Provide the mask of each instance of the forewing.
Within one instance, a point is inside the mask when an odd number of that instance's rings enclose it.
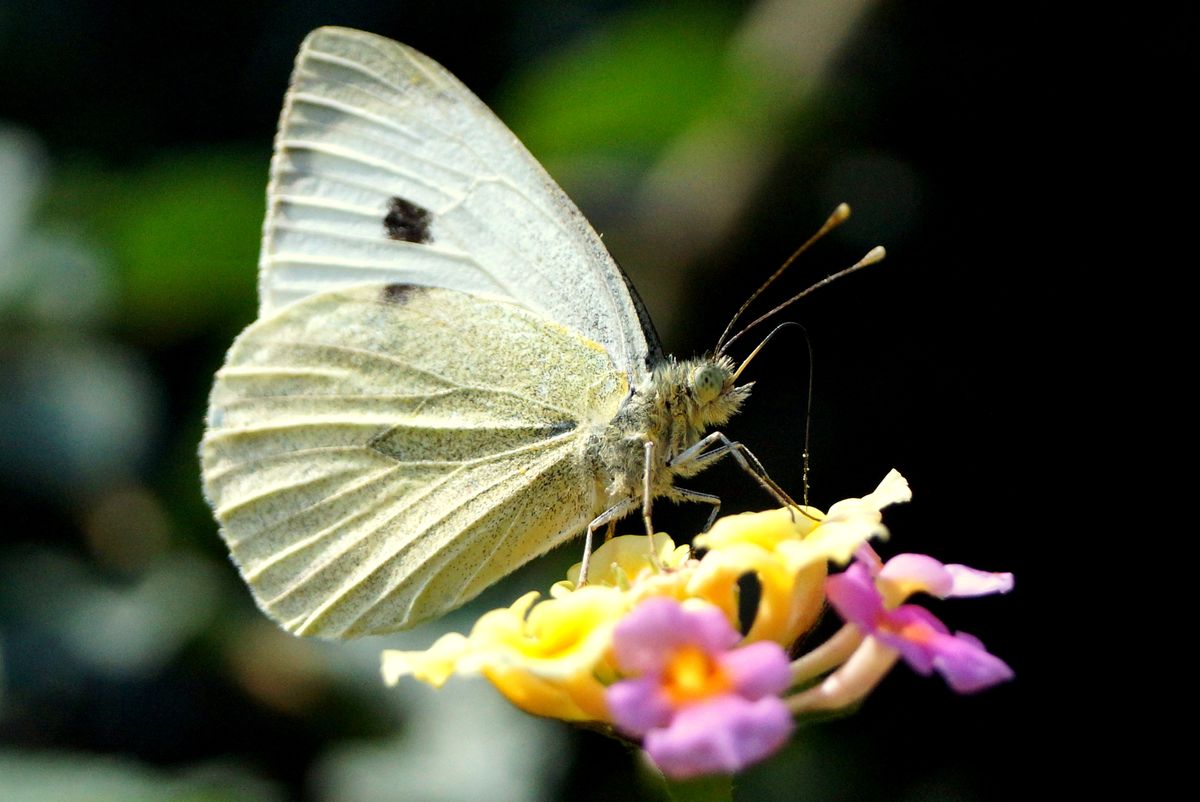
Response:
[[[578,210],[514,136],[467,88],[433,60],[403,45],[375,35],[343,28],[321,28],[308,35],[298,56],[275,145],[260,268],[260,317],[309,294],[368,281],[403,282],[505,296],[604,345],[619,368],[640,379],[660,355],[654,332],[616,263]]]
[[[595,512],[595,480],[581,458],[581,436],[587,423],[611,418],[628,387],[601,347],[514,304],[441,289],[394,285],[368,285],[306,298],[249,327],[235,343],[214,385],[202,453],[205,488],[232,554],[261,608],[296,634],[341,637],[399,630],[456,607],[523,563],[579,532]]]

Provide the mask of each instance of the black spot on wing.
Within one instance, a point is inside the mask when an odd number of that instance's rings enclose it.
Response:
[[[418,285],[399,283],[394,283],[384,286],[382,292],[382,300],[386,303],[399,305],[404,303],[415,293],[425,288]]]
[[[383,220],[386,235],[393,240],[417,243],[428,243],[432,240],[429,228],[433,216],[428,210],[416,204],[399,197],[393,197],[389,202],[388,211]]]

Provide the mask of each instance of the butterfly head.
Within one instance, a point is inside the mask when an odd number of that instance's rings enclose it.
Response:
[[[687,393],[693,405],[694,414],[700,427],[709,427],[723,424],[736,414],[749,394],[752,383],[736,385],[735,366],[731,359],[723,355],[694,360],[688,367],[686,382]]]

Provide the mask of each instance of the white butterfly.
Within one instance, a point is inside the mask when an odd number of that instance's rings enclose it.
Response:
[[[235,561],[263,610],[296,634],[344,637],[403,629],[457,607],[527,561],[564,541],[642,507],[644,496],[717,503],[714,497],[675,487],[674,480],[697,472],[738,447],[706,429],[726,423],[748,395],[725,356],[680,362],[664,358],[642,304],[592,228],[510,131],[467,89],[432,59],[386,38],[348,29],[322,27],[308,36],[299,53],[275,145],[261,258],[259,319],[236,340],[215,380],[201,452],[205,489]]]

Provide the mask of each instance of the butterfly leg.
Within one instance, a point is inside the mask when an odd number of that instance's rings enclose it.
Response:
[[[690,471],[699,471],[727,454],[733,457],[742,469],[756,479],[760,485],[785,506],[790,507],[796,506],[796,502],[771,479],[765,468],[755,455],[742,443],[730,440],[721,432],[712,432],[692,446],[676,455],[668,464],[669,467],[684,468]],[[710,451],[705,451],[715,443],[722,444]]]
[[[637,502],[635,498],[627,498],[607,509],[591,521],[586,529],[584,550],[577,587],[582,587],[586,583],[592,549],[594,531],[607,524],[614,523],[633,509]]]
[[[711,505],[712,509],[702,531],[707,531],[712,525],[719,514],[721,507],[721,500],[718,496],[684,488],[674,487],[670,495],[673,501],[688,501],[707,504]]]
[[[654,442],[647,440],[644,444],[644,450],[642,512],[650,549],[650,561],[656,571],[661,572],[663,568],[654,545],[653,536],[654,532],[651,517],[653,498],[651,491],[651,476],[653,464]]]

